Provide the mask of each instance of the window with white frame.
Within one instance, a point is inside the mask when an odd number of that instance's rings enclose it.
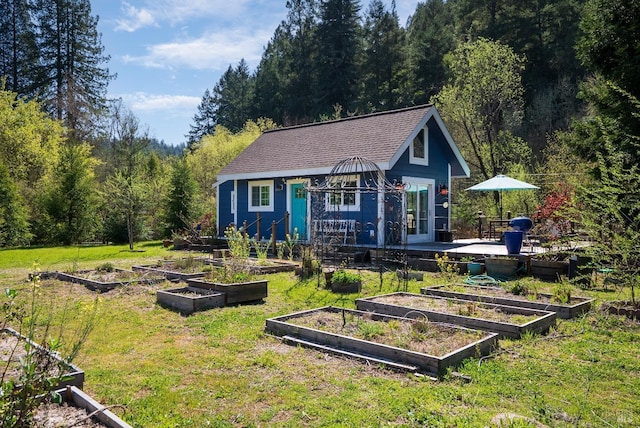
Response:
[[[334,190],[329,191],[326,198],[326,207],[327,211],[359,211],[360,207],[360,197],[358,187],[359,179],[359,175],[349,175],[351,176],[332,177],[332,181],[331,186]]]
[[[421,129],[413,140],[410,149],[410,163],[415,164],[424,165],[428,165],[428,130],[425,126],[425,128]]]
[[[267,180],[263,181],[254,181],[248,183],[248,211],[252,212],[265,211],[273,211],[274,207],[273,202],[273,198],[274,184],[272,180]]]

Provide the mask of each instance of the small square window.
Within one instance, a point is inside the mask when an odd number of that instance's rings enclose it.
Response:
[[[273,181],[262,181],[258,182],[249,182],[249,205],[248,210],[253,212],[260,211],[273,211]]]
[[[340,210],[350,210],[355,211],[359,210],[359,192],[357,189],[359,180],[359,176],[348,176],[336,181],[331,185],[336,189],[327,195],[327,210],[335,211]],[[355,190],[347,190],[350,188]]]

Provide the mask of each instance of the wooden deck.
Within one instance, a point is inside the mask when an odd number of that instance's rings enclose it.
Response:
[[[475,257],[507,256],[508,254],[505,244],[493,240],[473,238],[475,239],[461,239],[450,242],[435,242],[411,244],[389,248],[386,249],[406,250],[409,255],[431,254],[436,253],[443,255],[448,253],[449,257],[458,259],[468,256]],[[524,241],[519,255],[530,256],[548,251],[548,249],[534,245],[530,245]]]

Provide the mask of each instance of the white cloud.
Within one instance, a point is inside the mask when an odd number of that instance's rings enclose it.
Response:
[[[250,4],[250,0],[146,0],[142,6],[137,7],[124,0],[121,5],[121,10],[124,17],[114,20],[117,24],[114,30],[132,32],[150,26],[159,26],[163,22],[167,22],[173,25],[195,18],[204,18],[231,19],[241,16]]]
[[[142,92],[136,92],[134,93],[122,94],[118,96],[130,107],[134,114],[138,111],[149,112],[153,112],[164,111],[168,112],[187,111],[190,117],[201,101],[201,97],[197,97],[182,95],[150,94]]]
[[[117,31],[133,32],[141,28],[154,25],[157,25],[155,18],[150,10],[142,8],[139,9],[124,1],[121,8],[126,18],[118,19],[116,21],[117,25],[115,29]]]
[[[182,41],[177,41],[149,46],[146,55],[140,56],[127,55],[122,58],[125,63],[133,63],[152,68],[177,68],[186,67],[199,70],[224,70],[230,65],[236,64],[243,57],[251,67],[259,62],[265,42],[271,36],[271,29],[265,29],[253,34],[244,27],[217,33],[208,33],[198,38]]]

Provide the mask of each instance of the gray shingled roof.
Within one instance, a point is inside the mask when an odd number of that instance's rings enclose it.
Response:
[[[389,162],[432,107],[430,104],[422,106],[360,116],[326,122],[316,123],[268,131],[263,134],[219,173],[218,179],[228,176],[265,174],[282,171],[309,171],[332,167],[340,161],[353,156],[363,157],[378,164]]]

